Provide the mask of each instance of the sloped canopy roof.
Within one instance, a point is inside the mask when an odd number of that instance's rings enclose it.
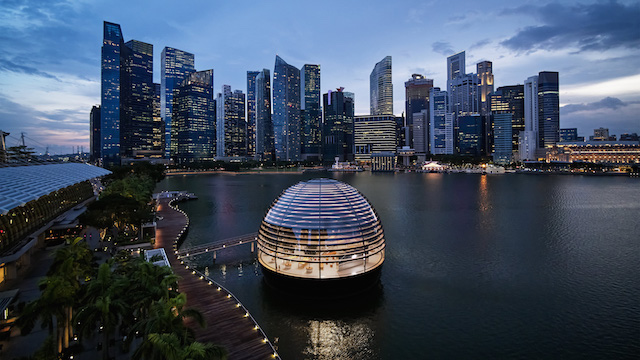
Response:
[[[0,213],[4,215],[14,208],[25,205],[29,201],[35,200],[45,195],[64,188],[87,180],[106,175],[112,173],[102,168],[82,163],[65,163],[63,164],[54,164],[8,167],[4,167],[0,168]]]

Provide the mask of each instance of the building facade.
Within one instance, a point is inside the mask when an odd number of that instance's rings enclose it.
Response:
[[[393,94],[392,71],[392,56],[387,56],[376,64],[370,75],[370,115],[393,115]]]
[[[219,157],[247,157],[247,123],[245,117],[245,94],[240,90],[231,91],[230,85],[223,85],[222,93],[218,94],[216,102],[217,109],[216,114],[217,120],[216,127],[217,131],[216,136],[216,155]]]
[[[287,64],[282,58],[276,56],[273,79],[273,115],[274,143],[276,159],[287,161],[298,161],[301,159],[300,112],[300,70],[291,65]]]
[[[256,76],[255,85],[256,111],[256,148],[255,159],[262,160],[275,161],[274,139],[271,109],[270,69],[264,69]]]
[[[543,148],[553,145],[559,141],[559,81],[558,72],[543,71],[538,74],[538,147]]]
[[[512,151],[515,156],[518,151],[518,139],[520,132],[525,130],[524,109],[524,85],[500,86],[496,91],[489,96],[490,104],[490,110],[492,114],[502,113],[507,112],[512,114],[512,122],[511,127],[512,131]],[[495,123],[492,128],[495,130]],[[495,139],[495,134],[492,135]]]
[[[466,115],[458,118],[457,146],[457,153],[461,155],[478,156],[483,155],[483,128],[482,117],[477,114],[475,115]]]
[[[454,137],[453,114],[448,111],[448,103],[449,97],[447,91],[441,91],[439,87],[435,87],[430,90],[430,106],[429,139],[430,153],[435,155],[446,154],[453,154],[454,150]]]
[[[121,105],[120,101],[121,65],[121,52],[124,45],[124,41],[120,25],[104,21],[103,26],[103,44],[101,50],[101,127],[100,135],[101,137],[101,157],[104,164],[119,164],[120,160],[120,148],[121,140],[120,135]]]
[[[323,149],[322,153],[323,161],[327,163],[333,162],[337,157],[340,162],[353,161],[354,149],[354,103],[352,98],[344,95],[343,88],[340,88],[335,91],[330,91],[323,96],[324,124],[322,134],[322,143]]]
[[[490,107],[489,95],[494,92],[494,77],[492,71],[492,61],[483,61],[476,64],[477,74],[479,80],[478,99],[479,105],[478,110],[483,119],[483,130],[484,136],[483,141],[485,145],[485,154],[489,155],[492,153],[493,145],[493,134],[492,132],[493,128]]]
[[[305,64],[300,72],[301,76],[301,129],[301,155],[303,159],[311,159],[320,160],[322,151],[322,116],[320,104],[321,99],[320,94],[320,65],[315,65]]]
[[[537,160],[536,151],[539,147],[538,140],[538,76],[533,76],[524,81],[524,111],[525,127],[524,131],[519,133],[519,160]]]
[[[491,115],[493,126],[493,148],[492,153],[493,161],[498,164],[508,164],[512,162],[513,152],[512,144],[513,136],[512,121],[513,123],[513,114],[507,110],[502,112],[496,112]]]
[[[90,114],[90,161],[97,161],[101,158],[100,153],[101,148],[100,144],[101,138],[100,134],[101,126],[100,128],[101,118],[101,109],[100,104],[92,107]]]
[[[388,115],[370,116],[354,116],[354,144],[355,152],[354,156],[357,164],[366,164],[371,163],[372,157],[376,154],[389,154],[395,159],[397,149],[396,136],[396,127],[397,117]]]
[[[191,73],[195,72],[194,61],[194,55],[185,51],[169,47],[165,47],[161,54],[161,88],[160,101],[161,117],[164,123],[164,147],[164,154],[167,159],[175,153],[177,144],[171,144],[172,132],[173,97],[174,91]]]
[[[578,140],[578,137],[577,128],[567,128],[563,129],[560,129],[559,134],[559,142],[574,142]]]
[[[429,101],[429,92],[432,87],[433,89],[433,80],[425,78],[425,77],[419,74],[413,74],[411,79],[405,82],[405,107],[406,125],[408,129],[408,138],[410,139],[409,143],[403,144],[411,147],[415,147],[413,143],[414,135],[414,114],[419,113],[424,110],[427,110],[427,115],[428,117]]]
[[[171,143],[175,144],[176,151],[174,157],[178,163],[213,160],[216,149],[216,115],[215,102],[213,98],[213,70],[206,70],[192,73],[180,84],[174,88],[172,111],[172,119],[173,123]]]
[[[246,135],[247,142],[246,147],[247,151],[247,155],[251,157],[255,156],[256,136],[256,111],[255,82],[257,75],[261,72],[257,71],[247,71],[246,115],[247,128]]]
[[[417,113],[413,114],[413,148],[417,154],[425,154],[429,153],[429,111],[425,109]]]

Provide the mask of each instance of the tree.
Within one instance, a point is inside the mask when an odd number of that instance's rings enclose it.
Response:
[[[154,302],[150,308],[149,317],[140,321],[133,326],[132,332],[138,332],[143,334],[143,340],[140,346],[133,354],[133,359],[161,359],[162,352],[153,344],[149,338],[149,334],[174,334],[180,346],[185,346],[193,342],[195,338],[193,330],[185,325],[184,320],[190,318],[196,321],[200,326],[205,327],[205,322],[201,313],[194,309],[185,309],[186,299],[186,295],[180,292],[177,296],[166,301],[162,300]]]
[[[127,306],[121,295],[125,293],[128,285],[125,280],[114,275],[108,263],[104,263],[99,267],[97,277],[88,283],[87,291],[83,301],[85,304],[78,313],[76,319],[79,325],[79,329],[83,335],[91,335],[102,329],[103,360],[109,360],[109,336],[114,332],[122,317],[129,313]]]
[[[192,342],[188,344],[181,344],[180,340],[177,335],[173,333],[167,334],[161,334],[153,333],[149,335],[149,341],[152,347],[154,347],[158,353],[163,354],[163,358],[169,360],[204,360],[227,359],[227,351],[222,347],[208,343]]]

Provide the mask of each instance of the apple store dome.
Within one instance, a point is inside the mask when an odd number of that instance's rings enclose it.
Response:
[[[298,183],[284,190],[271,206],[261,224],[258,236],[258,258],[266,276],[295,279],[333,280],[370,277],[366,274],[379,274],[385,255],[385,240],[382,226],[378,215],[364,196],[353,187],[337,180],[322,178]]]

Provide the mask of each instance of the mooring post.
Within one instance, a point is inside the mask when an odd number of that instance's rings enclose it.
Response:
[[[254,247],[255,241],[252,241],[251,244],[251,253],[254,253]]]
[[[216,251],[213,251],[213,261],[215,264],[216,258]]]

